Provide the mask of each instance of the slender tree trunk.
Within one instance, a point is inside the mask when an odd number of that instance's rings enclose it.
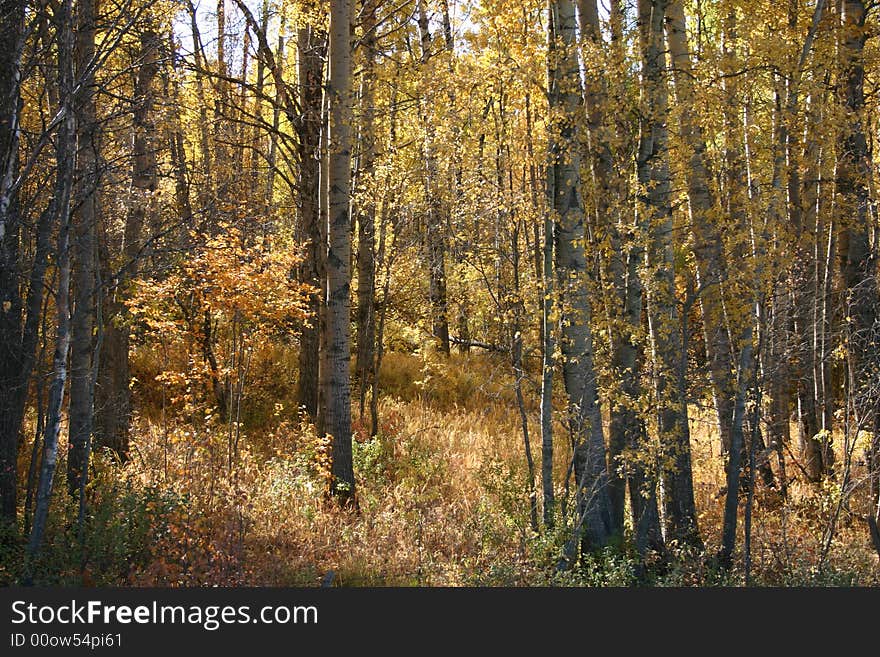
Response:
[[[386,192],[383,199],[379,223],[379,234],[375,264],[377,273],[381,267],[385,269],[381,303],[377,299],[376,303],[378,315],[376,335],[375,361],[373,367],[373,384],[370,403],[371,423],[371,437],[379,434],[379,420],[378,405],[381,367],[384,354],[384,330],[389,300],[390,283],[395,251],[394,246],[398,230],[393,217],[397,217],[397,208],[391,205],[392,199],[399,197],[400,181],[396,183],[398,192],[392,195],[390,173],[386,173],[385,182]],[[388,149],[393,152],[397,146],[397,87],[391,90],[390,100]],[[386,246],[388,242],[389,222],[393,233],[390,239],[390,245]]]
[[[0,3],[0,40],[4,45],[0,52],[0,520],[15,528],[17,500],[17,464],[23,408],[30,371],[23,372],[29,357],[24,344],[21,289],[19,284],[21,269],[20,235],[21,231],[17,195],[13,187],[19,169],[18,156],[20,133],[21,89],[21,61],[24,31],[25,3],[6,0]],[[34,262],[34,270],[38,269],[39,246]],[[42,272],[38,286],[42,291]]]
[[[344,499],[355,500],[355,484],[352,460],[351,410],[350,393],[350,255],[351,249],[350,210],[351,140],[350,132],[351,112],[351,55],[350,32],[352,8],[351,0],[331,0],[330,12],[329,59],[329,77],[328,94],[330,103],[328,184],[329,248],[327,254],[327,306],[328,392],[326,411],[326,432],[332,436],[332,492]]]
[[[282,106],[279,102],[281,95],[281,90],[276,80],[276,101],[273,108],[272,129],[270,136],[269,150],[266,158],[267,164],[265,195],[265,202],[268,207],[272,207],[274,196],[274,190],[276,173],[277,147],[277,136],[279,131]],[[285,25],[285,16],[282,12],[275,57],[276,61],[283,61],[285,41],[284,33]],[[319,125],[324,125],[323,114],[323,109],[319,109],[318,114],[320,118]],[[318,80],[322,80],[323,76],[319,75]],[[319,102],[319,108],[324,107]]]
[[[142,245],[142,233],[152,202],[152,195],[158,184],[156,156],[156,144],[152,114],[154,98],[152,84],[158,71],[159,49],[159,35],[150,28],[140,34],[140,46],[134,99],[131,197],[130,208],[125,220],[122,251],[123,263],[115,278],[103,277],[111,286],[111,296],[104,305],[106,312],[103,343],[103,351],[96,390],[95,446],[111,449],[119,458],[126,459],[128,455],[131,405],[129,352],[130,330],[125,302],[129,292],[128,285],[138,271]]]
[[[850,380],[854,382],[852,412],[855,425],[877,429],[880,394],[877,376],[880,329],[878,325],[878,294],[876,274],[876,254],[871,245],[872,224],[869,214],[869,185],[872,164],[865,130],[864,51],[868,33],[866,29],[867,8],[863,0],[844,0],[844,8],[841,59],[842,76],[841,97],[847,120],[840,141],[837,177],[841,222],[839,245],[840,268],[846,296],[847,347],[849,352]],[[880,438],[875,434],[867,452],[876,528],[880,506]]]
[[[31,528],[33,504],[39,470],[43,434],[45,429],[45,402],[47,389],[46,378],[43,365],[48,347],[48,332],[46,327],[48,318],[47,308],[44,307],[42,315],[42,324],[40,351],[36,359],[37,369],[35,379],[35,395],[36,417],[33,442],[26,483],[26,493],[23,514],[23,526],[25,535],[29,535]]]
[[[555,160],[558,154],[558,146],[551,139],[547,157],[545,191],[545,204],[543,216],[543,240],[539,263],[541,287],[541,310],[542,364],[540,414],[542,453],[542,477],[543,521],[546,528],[551,529],[555,526],[555,497],[553,477],[553,383],[555,364],[555,329],[553,325],[554,310],[554,261],[555,225],[554,200],[556,195]],[[550,7],[548,22],[548,67],[549,99],[551,106],[559,104],[555,68],[557,42],[554,10]]]
[[[299,127],[299,192],[301,236],[306,246],[303,260],[300,266],[300,280],[314,288],[315,292],[309,295],[308,309],[311,315],[302,328],[300,339],[299,374],[297,385],[297,396],[299,403],[312,418],[316,417],[318,409],[320,326],[321,300],[319,293],[322,283],[321,264],[323,257],[321,250],[326,249],[320,224],[320,191],[321,145],[324,57],[326,50],[326,35],[313,27],[307,26],[298,29],[297,44],[299,51],[299,102],[303,112]]]
[[[811,232],[812,242],[809,246],[811,263],[809,274],[812,278],[803,293],[810,298],[805,325],[808,335],[803,338],[807,342],[810,374],[813,387],[813,405],[815,416],[817,441],[821,450],[822,467],[825,473],[831,473],[835,459],[832,447],[833,416],[833,400],[826,396],[829,358],[826,352],[825,325],[827,306],[826,284],[830,282],[827,268],[829,261],[828,243],[831,235],[825,225],[828,217],[834,214],[833,207],[829,209],[829,182],[822,173],[827,158],[826,149],[819,142],[826,122],[827,92],[814,92],[810,95],[806,116],[805,143],[803,151],[804,168],[803,193],[803,225]],[[824,84],[830,87],[830,74],[826,72]]]
[[[658,407],[658,425],[665,466],[663,470],[666,539],[696,545],[700,544],[693,489],[685,373],[686,359],[684,321],[680,316],[675,291],[675,272],[667,126],[668,116],[663,28],[667,0],[639,0],[639,21],[642,41],[643,119],[638,157],[638,182],[646,189],[648,215],[644,220],[651,228],[650,245],[647,251],[647,265],[651,281],[646,285],[649,302],[648,316],[654,363],[654,384]]]
[[[318,264],[320,275],[320,286],[321,302],[319,308],[319,363],[318,386],[318,411],[316,421],[316,427],[319,437],[327,434],[326,424],[330,377],[330,353],[328,345],[329,333],[327,326],[328,316],[327,292],[328,278],[329,200],[330,193],[329,176],[329,137],[329,112],[330,98],[329,93],[324,93],[322,103],[322,127],[319,172],[319,186],[320,190],[319,207],[320,257]],[[329,88],[329,65],[325,74],[324,89]]]
[[[379,237],[377,251],[377,268],[384,266],[385,270],[382,292],[381,303],[377,302],[378,318],[377,322],[375,360],[373,365],[374,383],[371,392],[370,406],[371,420],[370,436],[376,436],[379,432],[379,417],[378,410],[379,388],[379,379],[384,351],[384,331],[388,305],[393,256],[394,236],[392,236],[390,248],[386,248],[388,237],[388,217],[393,210],[389,207],[387,197],[382,208],[379,225]],[[392,111],[391,121],[393,126],[395,118]]]
[[[193,227],[192,222],[193,212],[191,203],[189,177],[185,144],[185,129],[180,109],[180,84],[177,78],[173,76],[174,59],[177,55],[173,30],[170,30],[168,43],[169,65],[165,70],[165,80],[174,108],[173,124],[170,130],[168,141],[169,151],[174,175],[177,216],[179,223],[178,244],[182,250],[186,249],[190,241],[189,232]]]
[[[625,270],[615,273],[616,285],[622,292],[623,324],[614,336],[613,355],[615,370],[620,375],[620,389],[623,399],[611,416],[611,432],[618,431],[624,436],[625,444],[631,455],[626,463],[626,467],[635,545],[640,555],[644,556],[650,551],[662,553],[664,549],[657,495],[657,459],[643,419],[638,410],[642,389],[640,364],[644,359],[644,348],[637,341],[635,336],[640,330],[643,313],[643,300],[644,289],[640,277],[645,255],[645,251],[637,239],[632,241],[626,253]]]
[[[67,471],[68,493],[74,497],[78,494],[87,463],[88,444],[92,435],[94,408],[94,389],[92,383],[92,364],[95,357],[93,336],[95,327],[97,291],[96,262],[96,230],[99,219],[98,189],[100,178],[100,151],[95,96],[95,74],[86,70],[95,54],[96,0],[81,0],[77,5],[76,55],[77,75],[82,87],[75,101],[78,115],[77,174],[75,197],[75,211],[72,215],[74,304],[71,321],[69,440]]]
[[[737,387],[732,424],[731,439],[727,469],[727,487],[722,528],[722,544],[720,558],[725,567],[730,565],[735,546],[742,461],[745,453],[745,438],[743,429],[745,420],[747,396],[749,387],[755,379],[755,362],[752,343],[753,331],[750,324],[743,333],[737,379]],[[753,476],[751,469],[755,463],[750,458],[749,467],[749,476],[751,481]]]
[[[669,0],[666,11],[668,18],[667,35],[673,70],[676,98],[679,109],[681,135],[687,149],[686,172],[691,226],[694,234],[694,253],[697,266],[698,284],[702,291],[700,295],[705,342],[716,412],[716,419],[722,447],[725,452],[730,448],[734,395],[733,367],[731,361],[731,343],[726,325],[724,295],[727,275],[727,268],[722,249],[721,223],[717,219],[719,208],[710,183],[712,177],[705,139],[695,107],[696,103],[690,50],[687,41],[682,0]]]
[[[47,407],[47,417],[43,439],[43,453],[32,528],[28,546],[28,554],[33,558],[40,549],[45,530],[57,457],[65,385],[67,378],[67,362],[70,339],[70,305],[69,301],[70,271],[69,233],[70,229],[70,208],[76,152],[76,120],[74,100],[74,73],[72,0],[63,0],[55,11],[54,20],[58,46],[59,91],[62,116],[56,137],[56,177],[53,202],[58,226],[56,265],[58,272],[58,288],[56,294],[56,337],[53,361],[53,375]]]
[[[257,62],[253,114],[255,118],[251,131],[250,140],[251,149],[248,168],[249,184],[248,188],[251,198],[259,200],[259,182],[260,134],[263,121],[263,98],[266,79],[266,62],[264,57],[258,55]],[[263,0],[260,19],[259,36],[265,37],[268,31],[270,12],[270,0]],[[264,210],[268,213],[270,208],[267,203]]]
[[[592,550],[608,545],[612,533],[606,452],[594,365],[591,326],[591,305],[587,287],[587,266],[585,250],[585,217],[581,189],[579,142],[577,127],[580,123],[582,90],[579,75],[575,35],[576,27],[575,6],[573,0],[550,0],[553,28],[550,37],[554,44],[551,50],[551,113],[555,114],[550,137],[554,174],[552,210],[555,216],[556,253],[555,262],[560,288],[562,323],[561,349],[563,360],[563,376],[568,397],[568,415],[574,443],[574,471],[577,484],[577,515],[574,535],[567,545],[560,569],[572,565],[582,538],[584,548]]]
[[[212,144],[215,160],[218,164],[230,162],[229,146],[232,142],[232,134],[230,95],[226,46],[227,45],[225,0],[216,0],[216,68],[218,75],[214,82],[215,93],[213,99],[213,114],[211,125],[213,139]],[[223,219],[229,215],[224,202],[229,192],[232,171],[230,167],[217,166],[214,172],[216,187],[216,199],[212,207],[215,218]]]
[[[519,267],[519,222],[515,219],[511,248],[514,287],[513,294],[513,308],[511,308],[510,343],[511,362],[514,376],[514,388],[523,436],[523,442],[527,466],[527,490],[530,506],[530,523],[533,531],[537,533],[539,529],[538,518],[538,504],[535,486],[535,468],[532,454],[528,418],[522,386],[522,381],[525,376],[525,372],[523,364],[523,348],[522,319],[525,308],[521,293]]]
[[[551,209],[544,212],[543,246],[542,250],[543,264],[542,288],[543,296],[541,324],[542,328],[542,365],[540,415],[542,450],[542,473],[543,517],[544,525],[548,528],[553,528],[555,523],[555,498],[553,476],[553,379],[555,364],[554,351],[555,347],[553,319],[553,299],[554,223]],[[552,198],[555,187],[553,167],[549,167],[547,187]]]
[[[364,69],[361,76],[360,113],[360,154],[358,160],[359,180],[365,181],[357,214],[358,236],[357,265],[358,272],[357,309],[357,342],[356,371],[360,389],[359,400],[361,418],[364,414],[367,388],[376,383],[373,368],[375,360],[375,240],[376,204],[369,191],[375,188],[374,166],[376,155],[376,138],[374,125],[376,118],[375,77],[376,23],[377,2],[373,0],[363,0],[363,30]]]
[[[428,209],[425,234],[429,275],[429,294],[432,310],[432,333],[441,353],[448,355],[450,351],[445,261],[447,248],[445,227],[441,223],[442,211],[435,148],[435,127],[432,115],[434,99],[430,93],[425,92],[422,102],[422,122],[424,129],[425,185],[426,200]],[[421,47],[421,63],[427,84],[432,73],[430,45],[431,41],[425,4],[425,0],[418,0],[418,19]]]
[[[762,367],[764,378],[768,380],[769,400],[767,405],[768,425],[771,446],[776,450],[780,472],[783,497],[787,495],[787,480],[785,476],[785,448],[791,444],[790,408],[791,404],[789,388],[790,377],[788,364],[790,351],[787,321],[789,314],[788,295],[782,284],[773,285],[769,301],[769,319],[767,323],[769,342],[768,348],[762,351]],[[775,101],[774,122],[773,161],[770,199],[768,210],[773,228],[774,250],[779,250],[779,229],[783,223],[785,196],[782,180],[785,163],[785,145],[786,133],[781,90],[778,80],[774,96]]]
[[[205,77],[207,70],[196,10],[192,0],[187,0],[187,4],[193,42],[193,53],[195,65],[196,92],[199,103],[199,145],[201,169],[204,175],[200,188],[199,202],[203,211],[207,211],[213,203],[214,195],[214,181],[213,168],[214,160],[209,131],[211,123],[208,117],[208,100],[205,89]],[[106,347],[110,346],[111,341],[107,340]]]
[[[797,123],[800,93],[800,85],[804,64],[814,41],[824,9],[825,0],[819,0],[814,11],[814,17],[799,58],[794,65],[787,92],[786,108],[783,120],[788,192],[788,221],[790,234],[794,236],[794,249],[793,262],[790,273],[790,287],[793,327],[792,363],[791,374],[796,382],[799,446],[809,479],[814,482],[820,481],[827,467],[823,460],[823,448],[816,436],[819,431],[813,370],[810,361],[811,354],[810,343],[812,332],[809,305],[811,301],[810,286],[810,271],[815,265],[811,261],[804,234],[813,231],[811,227],[805,226],[801,192],[802,185],[798,152]],[[794,28],[797,23],[797,2],[790,6],[789,27]]]
[[[233,173],[234,189],[237,194],[243,194],[246,188],[244,181],[249,172],[245,165],[245,147],[246,141],[245,137],[246,123],[253,120],[248,117],[247,104],[248,87],[245,83],[238,89],[238,107],[232,107],[230,121],[235,124],[235,148],[233,158]],[[250,63],[251,39],[251,26],[247,22],[244,27],[244,35],[242,41],[241,60],[242,58],[240,79],[247,83]]]

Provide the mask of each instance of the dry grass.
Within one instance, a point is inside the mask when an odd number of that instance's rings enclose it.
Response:
[[[381,404],[382,432],[377,438],[354,443],[359,504],[356,511],[343,509],[323,495],[325,472],[322,465],[323,446],[309,427],[281,423],[279,432],[265,437],[260,450],[242,450],[231,475],[225,468],[222,444],[193,449],[190,435],[167,439],[152,425],[143,423],[138,450],[140,457],[128,465],[129,473],[143,484],[171,486],[206,512],[228,517],[241,516],[241,542],[231,550],[239,556],[241,576],[256,585],[315,585],[331,570],[339,584],[461,585],[497,562],[509,563],[524,560],[523,542],[528,538],[528,519],[521,467],[507,461],[519,446],[518,423],[502,403],[475,410],[441,411],[422,401],[386,400]],[[216,535],[228,532],[227,521],[221,531],[193,538],[193,544],[216,540]],[[260,457],[268,448],[275,453],[271,458]],[[164,463],[173,463],[166,477]]]
[[[454,355],[448,365],[432,357],[390,353],[383,367],[380,435],[370,440],[362,422],[356,419],[355,465],[358,494],[358,509],[343,509],[326,496],[328,448],[286,403],[253,415],[260,420],[244,426],[237,453],[230,463],[229,428],[214,417],[187,423],[157,410],[155,389],[139,397],[144,410],[135,422],[134,457],[124,467],[98,457],[96,478],[91,488],[92,506],[106,511],[106,525],[130,538],[125,564],[114,571],[96,557],[87,558],[87,570],[119,573],[105,583],[144,585],[319,585],[332,570],[334,585],[457,586],[461,585],[626,584],[632,581],[632,558],[624,554],[602,556],[579,574],[562,581],[552,575],[563,534],[537,535],[530,529],[523,439],[508,366],[498,358]],[[836,491],[794,482],[786,502],[774,491],[759,486],[754,500],[752,535],[753,579],[757,584],[878,584],[880,572],[863,524],[844,513],[824,569],[816,568]],[[692,452],[700,527],[709,555],[719,548],[725,478],[711,422],[699,415],[692,422]],[[656,584],[695,585],[742,583],[740,554],[736,568],[724,578],[711,571],[706,560],[691,556],[657,577]],[[564,491],[563,475],[570,457],[563,426],[557,425],[556,473],[558,495]],[[535,390],[529,387],[532,449],[538,468],[540,461]],[[266,356],[267,369],[283,372],[294,361],[290,353]],[[292,392],[269,373],[263,378],[273,386],[272,393],[287,402]],[[138,541],[130,539],[131,514],[144,516]],[[738,546],[743,545],[743,523],[740,517]],[[151,362],[138,361],[145,376]],[[118,500],[132,498],[125,511]]]
[[[799,465],[791,460],[795,455],[786,449],[786,475],[789,481],[787,498],[783,499],[778,489],[766,487],[757,475],[752,511],[751,554],[754,582],[766,585],[880,585],[880,565],[871,544],[865,523],[844,510],[838,523],[825,563],[821,565],[823,548],[832,515],[839,496],[839,487],[829,480],[819,485],[807,483],[799,474]],[[726,478],[713,419],[699,414],[691,423],[692,452],[696,500],[701,530],[708,552],[720,548],[726,486]],[[742,578],[742,547],[745,541],[745,495],[741,495],[738,523],[736,576]],[[863,487],[851,497],[849,507],[854,512],[866,514],[867,493]],[[843,438],[835,435],[835,448],[838,465],[843,462]],[[777,486],[781,479],[776,454],[769,458]],[[864,467],[855,466],[854,478],[865,477]],[[796,427],[792,426],[792,435],[796,437]]]

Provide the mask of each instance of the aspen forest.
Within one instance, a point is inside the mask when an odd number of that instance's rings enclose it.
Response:
[[[0,0],[0,585],[109,586],[534,586],[880,586],[880,216],[880,1],[855,0]]]

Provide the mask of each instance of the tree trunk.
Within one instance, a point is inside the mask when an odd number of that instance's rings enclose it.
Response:
[[[190,20],[195,67],[196,91],[199,107],[199,140],[201,160],[201,167],[204,177],[200,186],[199,202],[203,213],[207,211],[213,202],[214,194],[214,184],[213,167],[214,161],[209,132],[211,123],[208,118],[208,100],[205,91],[205,84],[206,66],[196,9],[192,0],[187,0],[187,8]],[[110,348],[110,341],[107,335],[105,347]]]
[[[177,55],[173,30],[169,30],[168,50],[170,59],[170,66],[165,68],[165,83],[175,108],[172,125],[169,131],[168,140],[169,153],[174,174],[176,210],[179,224],[177,241],[180,248],[184,250],[188,247],[190,240],[189,232],[194,227],[192,223],[193,213],[190,196],[190,186],[185,143],[185,128],[181,111],[180,84],[176,77],[168,74],[174,67],[175,59]]]
[[[553,296],[554,224],[552,210],[545,210],[542,253],[543,261],[542,291],[543,296],[541,324],[542,328],[542,367],[540,413],[542,452],[542,475],[543,517],[544,525],[548,528],[553,528],[555,523],[555,498],[553,476],[553,377],[555,365],[554,351],[555,347],[553,318]],[[547,186],[552,199],[554,192],[553,167],[549,167]]]
[[[738,368],[737,387],[732,424],[731,439],[727,469],[727,487],[722,527],[722,543],[720,559],[723,565],[729,566],[735,546],[741,471],[743,456],[745,452],[744,425],[748,389],[754,378],[754,363],[752,339],[753,333],[750,326],[742,336],[742,346]]]
[[[278,136],[282,106],[278,101],[281,95],[281,88],[276,80],[276,101],[273,108],[272,128],[270,136],[269,150],[267,156],[267,166],[265,196],[266,207],[272,207],[273,202],[276,171],[277,149]],[[285,40],[284,36],[285,14],[282,12],[275,57],[276,61],[280,60],[284,57]],[[323,105],[319,104],[318,118],[320,117],[319,125],[324,125],[323,112]],[[319,76],[318,80],[321,81],[323,77]]]
[[[96,393],[95,446],[108,448],[123,460],[128,457],[131,402],[129,352],[130,330],[125,302],[129,294],[128,285],[137,274],[142,253],[142,234],[158,182],[152,114],[154,98],[152,88],[153,80],[158,72],[159,50],[159,36],[148,28],[140,36],[139,64],[134,94],[131,200],[130,208],[125,221],[122,251],[123,263],[115,278],[105,277],[111,287],[111,296],[104,305],[106,309],[103,344],[104,355],[101,359]]]
[[[365,182],[357,213],[358,237],[357,264],[358,273],[357,308],[357,344],[356,369],[360,392],[359,396],[360,416],[364,415],[367,389],[371,385],[375,385],[375,375],[373,369],[375,358],[375,238],[376,204],[371,195],[375,185],[374,167],[376,146],[375,122],[377,113],[374,89],[376,81],[375,65],[377,0],[363,0],[363,37],[364,65],[361,81],[360,108],[360,152],[358,160],[358,179]]]
[[[427,212],[425,236],[429,274],[429,295],[432,311],[432,334],[441,353],[448,355],[450,351],[445,261],[447,248],[445,227],[442,223],[442,205],[439,186],[435,148],[435,132],[434,119],[431,115],[434,101],[430,93],[425,92],[422,102],[422,121],[424,129],[425,191],[428,212]],[[431,40],[424,0],[418,0],[418,21],[420,33],[421,53],[421,63],[426,84],[431,75],[430,48]]]
[[[555,526],[555,495],[553,477],[553,386],[555,363],[555,328],[553,324],[554,288],[554,273],[555,215],[554,211],[555,187],[555,165],[556,151],[551,140],[547,156],[545,197],[546,201],[543,215],[543,241],[538,268],[541,273],[541,308],[542,366],[540,412],[542,451],[542,482],[543,520],[546,528],[551,529]],[[548,78],[551,103],[558,104],[555,87],[556,33],[554,12],[550,10],[548,21]]]
[[[213,139],[211,144],[215,160],[218,164],[214,172],[214,181],[216,185],[216,194],[212,207],[213,213],[211,229],[215,228],[218,219],[222,220],[229,217],[225,201],[230,190],[231,174],[234,170],[223,165],[230,162],[229,146],[233,140],[231,132],[232,125],[229,114],[231,113],[226,46],[227,42],[225,0],[216,0],[216,65],[218,74],[214,81],[213,114],[211,125]]]
[[[523,348],[522,321],[525,309],[520,288],[519,259],[519,223],[516,221],[512,235],[511,251],[514,285],[512,307],[509,314],[512,318],[509,332],[510,342],[511,363],[514,376],[514,388],[523,436],[523,441],[527,467],[527,491],[529,499],[530,513],[530,526],[535,533],[539,531],[537,494],[535,487],[535,470],[531,447],[528,419],[522,387],[522,381],[525,376],[525,372],[523,364]]]
[[[768,347],[761,352],[763,377],[767,380],[770,398],[767,405],[768,427],[771,447],[775,449],[779,466],[782,495],[787,496],[787,480],[785,474],[785,450],[791,443],[790,407],[789,340],[787,320],[789,316],[788,294],[783,285],[773,285],[767,305],[769,317],[766,322],[768,337]],[[785,193],[782,187],[782,179],[785,162],[785,123],[780,85],[777,80],[775,93],[772,179],[768,209],[770,225],[774,226],[773,241],[778,242],[784,214]],[[749,113],[746,120],[750,122]]]
[[[299,136],[299,192],[301,237],[306,246],[303,260],[300,265],[300,281],[314,287],[315,293],[309,295],[308,308],[310,316],[302,328],[300,337],[299,374],[297,385],[297,396],[299,403],[312,419],[316,418],[318,409],[320,326],[321,300],[319,293],[323,278],[321,273],[322,249],[326,250],[320,223],[320,187],[322,108],[322,84],[326,46],[326,35],[312,26],[298,29],[297,44],[299,51],[299,102],[302,109],[302,118],[298,126]]]
[[[332,438],[332,492],[345,500],[355,500],[355,484],[352,459],[351,411],[350,394],[350,293],[351,273],[350,269],[351,235],[350,227],[351,111],[351,51],[350,36],[352,0],[331,0],[330,10],[329,77],[328,93],[330,104],[330,113],[328,147],[328,184],[329,248],[327,254],[327,319],[328,381],[326,405],[326,431]]]
[[[259,199],[259,181],[260,135],[263,122],[263,100],[266,75],[266,61],[264,57],[258,55],[257,63],[253,115],[255,119],[251,131],[250,140],[251,150],[249,158],[248,174],[249,178],[248,190],[252,199]],[[258,37],[264,37],[268,33],[270,4],[269,0],[263,0]],[[268,215],[270,208],[267,202],[263,209]]]
[[[847,121],[840,140],[837,180],[841,221],[839,252],[841,275],[845,287],[848,364],[851,369],[850,380],[856,382],[856,388],[850,393],[853,397],[854,426],[877,430],[880,393],[877,378],[879,333],[878,326],[878,293],[876,275],[876,257],[871,244],[872,223],[869,214],[869,185],[872,164],[865,131],[864,61],[863,56],[867,35],[866,27],[867,9],[863,0],[844,0],[842,49],[840,53],[843,78],[841,93]],[[872,503],[875,515],[880,509],[880,465],[879,440],[876,432],[867,453],[871,482]]]
[[[573,0],[551,0],[552,25],[551,40],[555,42],[551,50],[550,87],[551,113],[555,113],[555,121],[551,125],[550,148],[554,169],[553,210],[556,221],[556,270],[559,283],[562,320],[561,350],[563,359],[563,376],[568,399],[568,415],[574,443],[574,471],[577,484],[577,514],[574,536],[567,544],[561,568],[572,566],[581,538],[585,549],[598,549],[608,544],[612,531],[605,443],[594,368],[591,326],[591,306],[587,285],[587,266],[585,250],[585,217],[581,189],[578,126],[582,120],[581,93],[575,35],[576,27],[575,7]]]
[[[666,84],[663,26],[667,0],[639,0],[639,11],[642,47],[643,117],[638,156],[638,177],[647,197],[645,222],[650,228],[650,243],[647,253],[647,269],[651,280],[646,283],[649,305],[648,321],[654,360],[654,385],[658,408],[658,426],[663,457],[664,508],[667,540],[696,545],[700,544],[693,488],[687,403],[685,331],[686,318],[680,318],[675,290],[675,269],[673,247],[673,224],[668,156],[668,104]]]
[[[95,357],[93,336],[97,309],[96,245],[95,241],[100,209],[98,195],[98,188],[101,174],[98,126],[95,102],[95,80],[93,71],[86,71],[95,53],[96,5],[95,0],[82,0],[77,4],[76,57],[78,78],[82,87],[76,99],[78,137],[76,166],[77,176],[75,196],[75,211],[72,217],[74,306],[71,321],[70,391],[69,414],[69,442],[67,476],[68,493],[74,497],[78,494],[87,466],[88,445],[92,435],[94,408],[94,389],[92,383],[92,364]]]
[[[6,0],[0,3],[0,40],[5,45],[0,51],[0,520],[15,528],[17,493],[17,460],[24,403],[30,371],[24,367],[29,358],[23,343],[22,301],[19,282],[21,271],[20,235],[21,231],[17,194],[13,187],[19,168],[18,156],[20,132],[21,90],[20,67],[23,46],[25,3]],[[38,285],[42,298],[42,273]],[[40,266],[35,256],[34,270]]]
[[[626,377],[619,363],[622,351],[625,296],[624,250],[619,233],[621,195],[620,182],[614,171],[614,157],[610,140],[614,130],[605,124],[608,93],[605,77],[593,72],[586,75],[584,93],[589,137],[588,155],[591,159],[594,180],[595,216],[594,222],[598,229],[608,234],[611,245],[611,253],[602,275],[614,282],[615,302],[605,309],[609,316],[609,331],[611,335],[613,365],[617,376]],[[622,538],[624,529],[626,478],[622,475],[621,461],[633,424],[630,409],[625,400],[622,404],[610,404],[610,434],[608,444],[608,481],[613,535]],[[587,52],[599,57],[603,46],[596,0],[577,0],[581,36]],[[594,67],[589,67],[587,71],[595,71]]]
[[[670,0],[666,10],[668,18],[667,36],[674,74],[676,100],[680,109],[680,123],[681,135],[687,149],[686,171],[690,220],[694,235],[694,253],[697,265],[698,285],[702,290],[700,299],[707,356],[715,406],[717,426],[723,451],[729,450],[733,416],[734,388],[730,338],[726,326],[724,296],[727,274],[722,246],[721,223],[718,219],[719,208],[710,183],[712,176],[703,130],[696,113],[690,50],[687,41],[682,0]]]
[[[64,0],[57,8],[54,18],[58,47],[59,92],[62,116],[56,137],[56,177],[53,201],[58,228],[56,260],[58,286],[56,294],[56,340],[53,361],[53,379],[50,387],[43,443],[43,453],[32,528],[27,552],[33,557],[39,551],[45,530],[56,464],[65,386],[67,378],[67,362],[70,338],[70,305],[69,301],[70,267],[69,235],[70,225],[70,207],[76,151],[76,120],[74,98],[74,81],[72,0]]]
[[[797,124],[801,78],[806,58],[810,51],[824,10],[824,0],[816,2],[813,20],[798,60],[795,64],[789,81],[783,127],[787,171],[788,199],[788,228],[793,238],[794,251],[789,283],[792,308],[793,334],[791,375],[796,383],[799,446],[808,478],[814,482],[820,481],[826,470],[822,446],[817,437],[819,430],[810,343],[812,336],[812,327],[810,322],[811,284],[810,270],[814,268],[804,234],[811,232],[814,227],[805,226],[801,192],[802,185],[797,147],[799,130]],[[790,5],[789,26],[793,28],[797,23],[797,2]]]
[[[613,292],[606,303],[613,372],[617,382],[616,403],[610,405],[609,452],[609,490],[612,512],[612,528],[615,535],[623,536],[626,486],[630,491],[630,504],[637,550],[644,556],[648,550],[662,551],[662,541],[653,468],[648,465],[652,459],[647,431],[637,409],[641,392],[641,351],[635,336],[641,330],[643,288],[638,274],[645,252],[625,218],[626,183],[616,166],[615,147],[619,145],[622,130],[617,117],[607,117],[606,108],[610,102],[619,103],[618,89],[606,76],[593,75],[588,76],[585,96],[595,185],[596,223],[607,235],[611,253],[604,263],[603,278],[611,285]],[[603,47],[597,0],[579,0],[578,7],[582,34],[595,52]],[[624,53],[618,42],[612,48],[611,67],[618,70],[624,66]],[[620,7],[614,7],[611,18],[616,31],[611,37],[619,39]],[[625,449],[632,454],[633,458],[624,458]]]

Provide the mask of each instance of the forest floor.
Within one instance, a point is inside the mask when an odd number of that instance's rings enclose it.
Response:
[[[357,510],[343,509],[326,496],[328,446],[296,415],[292,388],[283,385],[277,371],[253,385],[274,386],[273,404],[244,415],[241,428],[205,414],[196,422],[184,422],[155,387],[140,386],[131,460],[123,466],[97,453],[89,493],[88,531],[76,532],[76,507],[59,491],[36,580],[45,583],[109,585],[215,585],[316,586],[324,582],[344,586],[430,586],[633,585],[635,558],[625,550],[611,549],[587,559],[583,566],[561,577],[554,569],[567,530],[533,532],[529,515],[528,479],[522,431],[510,369],[500,357],[455,355],[442,366],[432,358],[391,352],[383,364],[379,435],[369,439],[368,422],[355,407]],[[864,522],[845,511],[839,517],[826,559],[821,558],[827,532],[840,493],[836,483],[802,484],[791,461],[788,500],[758,481],[753,505],[751,535],[751,581],[757,585],[880,585],[880,568]],[[692,439],[696,499],[706,556],[718,550],[724,499],[724,471],[708,414],[693,408]],[[722,573],[704,555],[680,552],[646,583],[673,586],[742,585],[743,503],[734,569]],[[558,497],[564,498],[568,454],[563,427],[558,427],[555,465]],[[537,396],[529,390],[530,439],[536,467],[541,467]],[[13,578],[21,553],[2,555],[0,581]],[[138,380],[149,381],[151,364],[146,356],[139,361]],[[295,355],[273,355],[275,364],[295,363]],[[849,507],[858,512],[858,492]]]

